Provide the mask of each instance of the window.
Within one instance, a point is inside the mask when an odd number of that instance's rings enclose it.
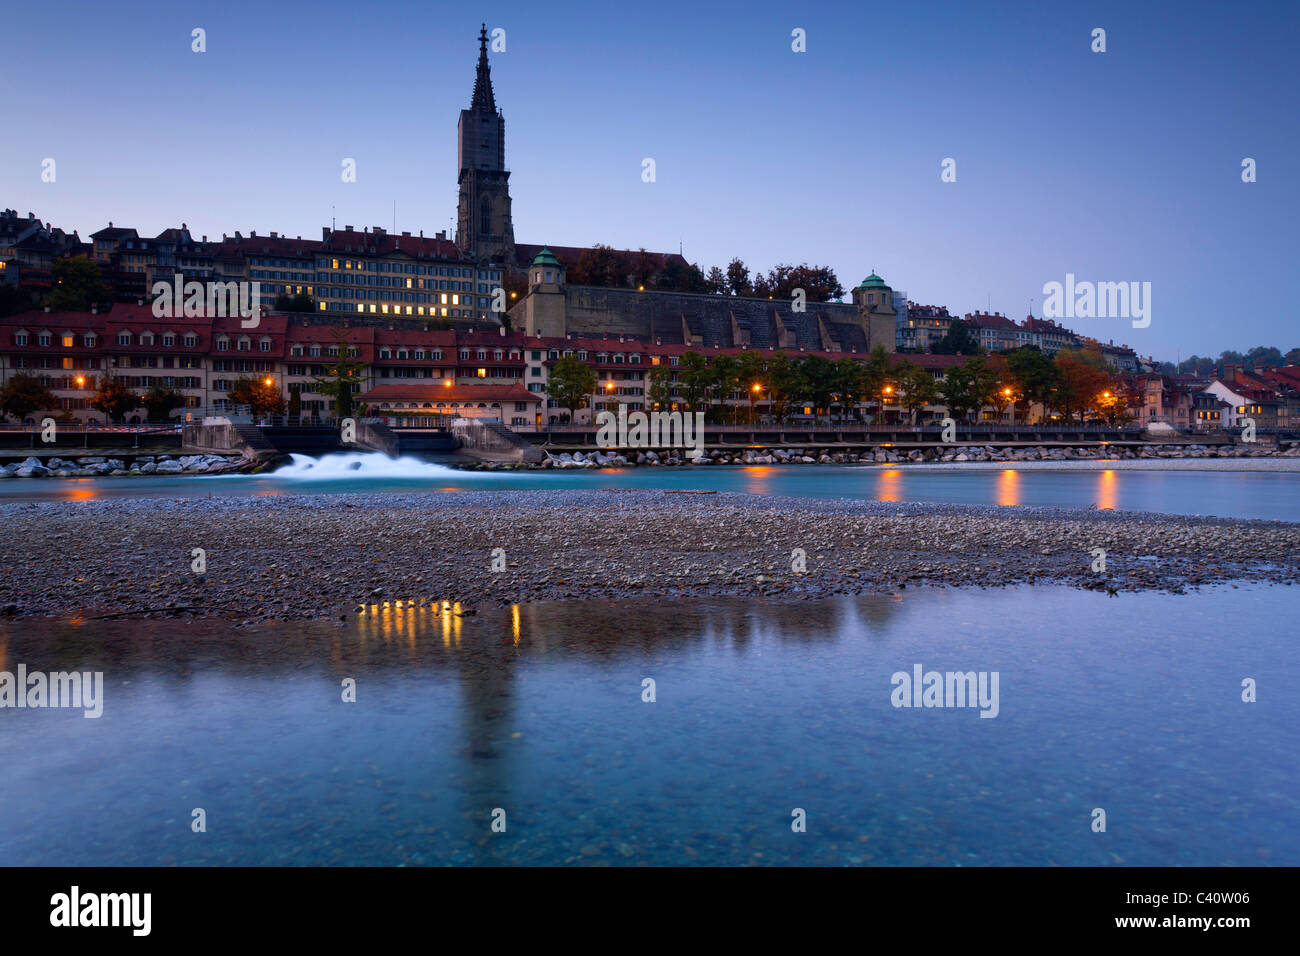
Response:
[[[132,336],[130,332],[122,331],[117,335],[117,344],[120,346],[129,346],[132,341]],[[48,344],[48,342],[42,342],[42,344]]]
[[[162,337],[162,345],[169,348],[175,346],[175,335],[172,333],[165,333]]]
[[[28,334],[25,332],[17,332],[14,337],[16,346],[26,346],[28,342]]]
[[[198,340],[197,336],[187,334],[184,339],[184,344],[186,348],[197,348]]]
[[[74,334],[70,332],[65,332],[62,336],[62,345],[66,348],[70,348],[74,346],[75,340]]]
[[[223,337],[217,340],[216,345],[216,351],[229,351],[229,340]]]
[[[259,351],[268,352],[271,350],[271,340],[268,338],[262,338],[259,342]]]

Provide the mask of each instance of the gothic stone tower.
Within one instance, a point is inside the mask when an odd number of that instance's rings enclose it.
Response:
[[[479,36],[480,48],[476,77],[470,109],[461,111],[458,128],[459,198],[456,243],[465,252],[479,260],[506,263],[512,262],[515,249],[504,147],[504,117],[496,108],[487,55],[487,35],[484,24]]]

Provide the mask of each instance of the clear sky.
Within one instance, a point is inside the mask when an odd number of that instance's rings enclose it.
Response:
[[[764,271],[780,261],[831,265],[847,289],[874,269],[913,299],[962,313],[989,308],[1016,317],[1042,313],[1043,284],[1073,273],[1079,280],[1151,282],[1152,322],[1139,330],[1126,319],[1071,319],[1074,329],[1166,359],[1264,345],[1300,346],[1291,293],[1297,276],[1300,7],[1296,2],[879,3],[596,3],[266,2],[9,2],[0,11],[8,86],[0,98],[0,203],[87,236],[111,220],[150,235],[185,221],[196,236],[254,230],[317,238],[323,225],[381,226],[400,230],[455,233],[457,112],[470,104],[480,22],[506,30],[506,51],[491,57],[496,100],[504,113],[517,241],[682,251],[705,269],[736,256]],[[340,181],[344,157],[357,160],[357,183]],[[206,29],[207,53],[190,51],[194,27]],[[56,182],[41,182],[42,159],[56,159]],[[1257,161],[1257,183],[1242,183],[1241,162]],[[807,53],[791,51],[793,29],[806,30]],[[956,160],[956,182],[941,182],[941,161]],[[656,160],[656,182],[642,182],[642,159]],[[1106,53],[1090,51],[1097,27],[1106,29]]]

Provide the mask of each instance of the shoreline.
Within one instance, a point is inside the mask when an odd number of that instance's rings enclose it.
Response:
[[[844,594],[891,592],[915,586],[998,587],[1015,584],[1061,584],[1114,594],[1142,590],[1174,591],[1233,581],[1300,583],[1300,523],[1070,509],[906,503],[629,489],[614,491],[543,490],[422,493],[350,493],[242,498],[155,498],[0,504],[9,539],[0,587],[0,612],[7,617],[79,615],[87,619],[210,616],[242,624],[310,619],[345,620],[364,606],[388,601],[459,602],[468,615],[476,606],[594,599],[744,597],[795,601]],[[193,548],[205,551],[206,574],[190,569]],[[1106,571],[1091,571],[1097,547],[1106,550]],[[795,548],[807,554],[804,574],[791,568]]]

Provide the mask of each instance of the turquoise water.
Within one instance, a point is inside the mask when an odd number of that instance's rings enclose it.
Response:
[[[99,669],[105,673],[104,713],[95,721],[69,710],[0,710],[0,864],[1065,864],[1300,865],[1300,676],[1293,628],[1298,591],[1286,586],[1224,587],[1187,595],[1126,594],[1118,598],[1066,589],[928,590],[808,603],[605,603],[511,608],[464,617],[429,609],[380,610],[337,627],[282,625],[251,631],[196,623],[20,622],[0,623],[0,669]],[[891,674],[923,669],[999,672],[999,715],[985,720],[976,709],[894,708]],[[1258,680],[1258,704],[1241,702],[1241,680]],[[1090,831],[1093,808],[1107,811],[1107,833]],[[207,833],[190,832],[195,807],[206,810]],[[357,680],[357,702],[341,702],[343,679]],[[793,809],[806,810],[807,833],[791,832]],[[506,833],[490,831],[493,808],[506,811]],[[641,701],[645,677],[656,683],[656,702]]]
[[[518,489],[682,488],[796,496],[987,505],[1119,509],[1177,514],[1300,521],[1300,472],[1180,470],[1078,470],[1030,465],[1013,469],[960,466],[783,466],[660,468],[549,472],[466,472],[414,460],[402,467],[393,467],[381,456],[373,455],[373,474],[345,473],[320,481],[309,476],[155,477],[142,478],[9,480],[0,483],[0,503],[29,500],[82,500],[110,497],[173,497],[242,496],[312,493]]]

